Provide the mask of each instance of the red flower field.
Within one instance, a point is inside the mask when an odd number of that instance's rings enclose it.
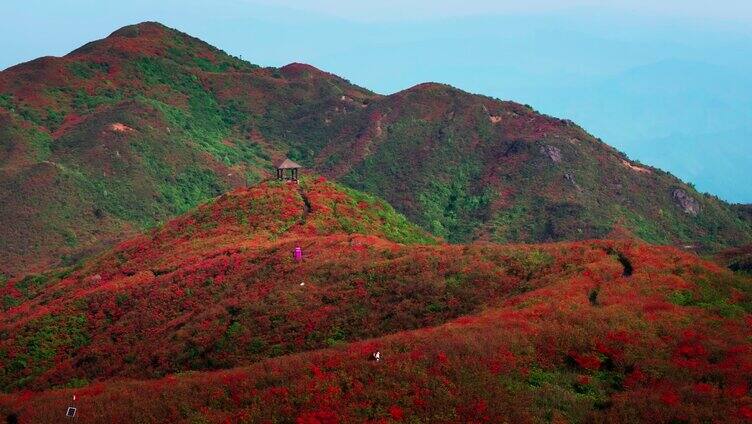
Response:
[[[5,307],[0,317],[1,411],[30,423],[63,421],[66,408],[74,402],[80,422],[392,423],[397,422],[467,423],[532,422],[744,422],[752,420],[752,307],[750,279],[674,248],[652,246],[629,238],[535,245],[445,244],[414,227],[382,201],[312,177],[299,184],[272,182],[234,191],[75,267],[12,280],[1,289]],[[303,262],[293,261],[292,251],[301,246]]]

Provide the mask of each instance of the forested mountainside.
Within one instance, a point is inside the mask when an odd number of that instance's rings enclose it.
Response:
[[[106,38],[88,44],[63,57],[45,57],[0,71],[0,271],[7,277],[57,264],[67,265],[192,208],[231,189],[252,184],[270,175],[272,162],[288,156],[314,172],[381,197],[424,229],[453,243],[474,240],[513,242],[576,240],[605,236],[618,226],[649,242],[712,250],[752,243],[750,220],[743,210],[701,193],[663,171],[634,162],[569,121],[541,115],[529,107],[472,94],[441,84],[423,84],[392,95],[379,95],[308,65],[292,64],[279,68],[262,68],[236,58],[197,39],[157,23],[144,23],[122,28]]]

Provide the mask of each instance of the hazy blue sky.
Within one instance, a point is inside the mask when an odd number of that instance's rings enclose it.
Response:
[[[639,13],[643,15],[670,18],[698,18],[704,20],[710,18],[741,21],[752,19],[752,2],[741,0],[721,0],[710,3],[706,0],[610,0],[606,2],[602,0],[535,0],[517,1],[483,0],[382,0],[375,2],[331,0],[311,0],[307,1],[293,0],[246,0],[251,3],[281,6],[362,21],[386,21],[409,20],[490,14],[558,12],[590,8],[613,12]]]
[[[391,93],[424,81],[445,82],[466,90],[526,103],[546,113],[575,120],[596,135],[638,160],[662,167],[695,184],[700,189],[732,201],[752,203],[752,1],[718,0],[711,2],[696,0],[613,0],[605,7],[602,0],[456,1],[381,0],[377,2],[321,0],[222,0],[207,2],[192,0],[106,2],[99,0],[0,0],[0,69],[44,55],[62,55],[91,40],[104,37],[123,25],[154,19],[205,40],[233,54],[263,66],[277,66],[296,61],[309,63],[381,93]]]

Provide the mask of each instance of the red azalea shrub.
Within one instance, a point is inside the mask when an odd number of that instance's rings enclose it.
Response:
[[[80,422],[227,422],[382,422],[411,420],[428,422],[645,421],[720,422],[749,416],[752,347],[749,342],[749,280],[730,274],[678,250],[626,241],[592,241],[539,245],[502,246],[486,243],[463,245],[397,243],[387,237],[394,228],[384,227],[382,205],[348,197],[331,184],[310,182],[298,186],[282,184],[235,191],[146,235],[132,239],[61,278],[10,281],[0,294],[24,301],[3,313],[0,382],[12,393],[0,395],[1,412],[15,411],[32,422],[54,422],[73,394],[79,395]],[[626,256],[634,269],[627,277],[616,251]],[[304,260],[298,263],[291,258],[295,246],[303,248]],[[300,188],[312,207],[306,215]],[[591,292],[597,288],[597,302],[591,301]],[[372,360],[375,351],[381,352],[381,361]],[[301,209],[285,213],[291,203]],[[39,392],[19,391],[24,386]]]

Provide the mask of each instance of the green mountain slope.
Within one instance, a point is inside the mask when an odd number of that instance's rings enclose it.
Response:
[[[308,65],[293,64],[280,68],[260,68],[231,56],[199,40],[154,22],[122,28],[106,38],[86,45],[61,58],[43,58],[0,71],[0,227],[0,271],[8,275],[74,261],[83,253],[96,251],[122,237],[157,224],[231,188],[243,186],[269,176],[272,161],[287,156],[331,178],[382,197],[422,227],[450,241],[485,239],[500,241],[568,240],[603,236],[616,227],[624,227],[648,241],[714,248],[740,245],[752,241],[750,222],[726,203],[702,194],[661,170],[639,166],[570,122],[541,115],[525,106],[470,94],[440,84],[425,84],[388,96],[378,95]]]

